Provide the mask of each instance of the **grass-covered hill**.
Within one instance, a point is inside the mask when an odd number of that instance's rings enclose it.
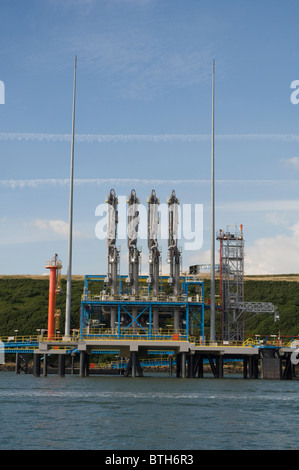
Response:
[[[49,278],[46,276],[0,276],[0,336],[15,335],[15,330],[19,330],[17,335],[36,335],[38,329],[47,328]],[[276,334],[279,330],[281,335],[299,336],[299,275],[277,276],[247,277],[245,281],[245,301],[256,301],[271,302],[278,307],[280,318],[278,322],[274,323],[272,315],[262,314],[246,320],[245,325],[245,333],[250,336],[256,334]],[[83,276],[74,276],[72,283],[72,299],[71,328],[79,328],[80,304],[84,281]],[[57,308],[61,309],[60,330],[64,333],[64,323],[66,280],[62,278],[62,293],[57,296]],[[205,316],[205,335],[209,335],[209,311],[207,310]],[[210,286],[209,279],[205,279],[205,299],[209,298]],[[216,279],[216,295],[218,288],[218,283]]]

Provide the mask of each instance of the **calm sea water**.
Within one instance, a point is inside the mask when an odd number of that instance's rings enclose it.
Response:
[[[80,377],[68,375],[62,378],[52,375],[37,377],[23,374],[17,375],[13,372],[0,372],[0,450],[152,450],[180,450],[223,449],[228,450],[299,449],[298,431],[299,393],[299,381],[247,380],[235,377],[192,379],[181,379],[160,374],[149,374],[145,377],[99,376]]]

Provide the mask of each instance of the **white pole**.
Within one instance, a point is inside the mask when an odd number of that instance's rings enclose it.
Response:
[[[214,168],[214,88],[215,62],[213,59],[212,87],[212,140],[211,173],[211,291],[210,314],[210,341],[215,341],[215,191]]]
[[[71,289],[72,267],[72,236],[73,214],[73,179],[74,157],[74,143],[75,121],[75,105],[76,83],[76,70],[77,56],[75,56],[74,73],[73,105],[72,128],[72,134],[71,157],[70,182],[70,189],[69,212],[69,230],[68,253],[67,283],[66,302],[65,327],[65,339],[70,339],[70,328],[71,306]]]

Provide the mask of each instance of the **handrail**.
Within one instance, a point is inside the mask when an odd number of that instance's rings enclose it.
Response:
[[[0,337],[0,341],[3,343],[31,343],[38,342],[38,338],[40,338],[36,335],[24,336],[8,335],[6,336],[4,336]]]
[[[135,341],[187,341],[197,346],[214,347],[218,346],[223,347],[265,347],[270,346],[294,348],[299,346],[297,344],[298,340],[291,340],[283,341],[283,339],[273,338],[267,341],[258,339],[248,338],[244,341],[211,341],[200,339],[192,335],[186,336],[186,331],[182,330],[174,331],[174,328],[161,329],[157,332],[145,330],[138,328],[135,332],[132,327],[125,330],[116,331],[117,329],[112,330],[107,328],[98,328],[94,327],[87,330],[83,330],[82,339],[84,341],[122,340]],[[17,343],[20,347],[27,348],[34,348],[37,343],[49,341],[47,335],[41,336],[34,335],[26,336],[17,336],[10,335],[0,337],[0,341],[12,349]],[[72,338],[66,342],[71,342],[76,343],[80,337],[77,329]],[[61,345],[63,341],[61,336],[57,336],[50,341]]]

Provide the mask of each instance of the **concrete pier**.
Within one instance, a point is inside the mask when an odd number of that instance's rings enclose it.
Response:
[[[127,367],[123,375],[132,377],[143,376],[143,371],[140,365],[140,357],[145,357],[149,351],[172,351],[173,355],[169,356],[169,375],[173,374],[173,357],[176,357],[176,376],[182,378],[204,378],[204,361],[208,363],[212,374],[214,378],[224,378],[224,362],[229,361],[237,361],[243,364],[243,379],[256,379],[260,377],[264,379],[292,379],[295,375],[295,368],[290,358],[294,348],[276,347],[232,346],[215,343],[208,346],[195,344],[185,340],[173,339],[166,340],[126,339],[96,339],[89,341],[80,340],[73,342],[42,341],[39,345],[39,349],[34,352],[34,376],[40,376],[40,356],[43,355],[44,375],[47,368],[47,355],[58,354],[58,375],[63,377],[65,373],[65,361],[69,350],[71,361],[71,373],[74,373],[74,349],[80,356],[80,365],[79,374],[81,378],[89,375],[89,361],[91,353],[99,349],[104,351],[119,350],[120,357],[128,358]],[[16,372],[18,367],[16,363]]]

